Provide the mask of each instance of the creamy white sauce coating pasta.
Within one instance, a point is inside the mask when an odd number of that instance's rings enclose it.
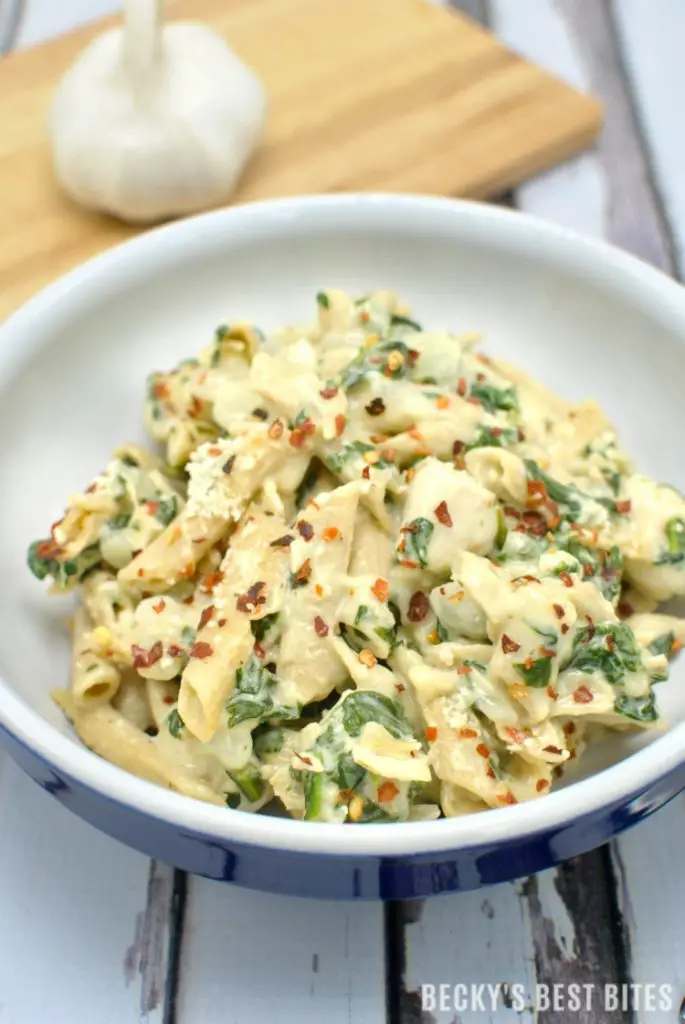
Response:
[[[330,289],[317,295],[317,322],[282,329],[267,338],[252,324],[222,325],[201,355],[149,378],[143,420],[160,456],[131,445],[118,449],[105,469],[29,552],[30,569],[58,590],[76,590],[80,601],[74,622],[71,686],[54,694],[87,746],[121,767],[186,795],[254,812],[273,800],[294,817],[338,823],[428,819],[470,813],[544,796],[588,742],[602,742],[603,730],[659,727],[655,690],[685,637],[683,621],[658,611],[658,603],[685,594],[685,499],[678,491],[634,472],[612,426],[592,400],[573,406],[515,368],[479,353],[477,335],[422,330],[391,291],[358,298]]]

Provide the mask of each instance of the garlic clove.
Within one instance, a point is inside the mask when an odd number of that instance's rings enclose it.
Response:
[[[152,222],[216,206],[228,199],[263,129],[266,107],[264,91],[260,81],[215,32],[200,23],[176,22],[148,36],[136,30],[133,48],[127,34],[136,27],[132,18],[123,30],[110,30],[88,47],[64,77],[53,102],[50,125],[55,173],[62,187],[76,202],[132,222]],[[150,4],[150,0],[129,0],[127,10]]]

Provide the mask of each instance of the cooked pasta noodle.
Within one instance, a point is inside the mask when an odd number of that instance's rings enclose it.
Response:
[[[595,402],[568,403],[518,369],[480,354],[477,335],[422,330],[391,291],[356,298],[333,289],[319,294],[317,323],[284,328],[267,338],[251,325],[222,326],[201,355],[149,377],[143,422],[163,455],[126,444],[29,553],[29,567],[57,591],[76,590],[81,600],[74,620],[71,689],[54,694],[86,745],[120,767],[185,795],[253,812],[275,799],[294,817],[333,822],[416,820],[471,813],[541,797],[604,731],[659,727],[655,690],[685,637],[684,621],[658,610],[659,603],[685,594],[685,498],[674,489],[635,473],[614,429]]]

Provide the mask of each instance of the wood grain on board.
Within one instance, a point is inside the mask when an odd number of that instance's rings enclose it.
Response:
[[[312,192],[367,190],[410,191],[483,197],[502,191],[588,146],[600,129],[600,104],[512,53],[470,19],[419,0],[213,0],[179,0],[169,6],[173,16],[193,17],[213,24],[264,79],[270,103],[266,133],[235,197],[239,201]],[[61,195],[51,176],[46,127],[49,98],[62,73],[102,27],[102,22],[0,62],[0,195],[12,198],[0,205],[0,318],[43,285],[92,255],[133,233],[131,229],[78,209]]]

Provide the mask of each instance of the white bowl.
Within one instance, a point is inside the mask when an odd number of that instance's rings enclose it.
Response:
[[[25,548],[62,510],[65,498],[101,469],[112,449],[124,439],[143,439],[140,410],[145,375],[203,347],[218,323],[239,316],[269,327],[311,316],[315,292],[332,285],[363,293],[377,287],[395,287],[425,326],[483,331],[487,350],[514,361],[572,400],[595,396],[618,426],[627,449],[648,474],[685,489],[685,470],[677,448],[685,390],[685,293],[676,283],[624,253],[520,214],[483,205],[418,197],[353,195],[290,199],[231,208],[163,227],[109,251],[50,286],[0,327],[0,429],[5,439],[0,455],[0,560],[5,584],[0,595],[0,731],[17,761],[78,814],[133,846],[189,870],[259,888],[321,896],[415,896],[485,884],[537,870],[596,845],[662,804],[685,785],[685,681],[682,663],[675,662],[671,681],[658,687],[658,702],[669,723],[665,732],[612,738],[581,761],[583,776],[539,801],[439,822],[343,827],[233,812],[196,802],[126,774],[82,747],[48,694],[68,678],[68,645],[63,623],[68,608],[46,594],[25,568]]]

